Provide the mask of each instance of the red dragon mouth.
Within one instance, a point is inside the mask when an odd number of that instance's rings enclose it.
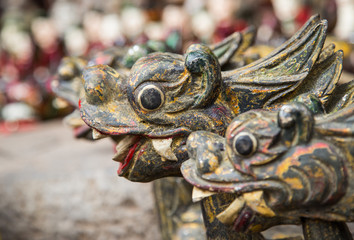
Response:
[[[135,155],[136,157],[135,161],[138,160],[145,151],[146,147],[146,140],[150,138],[152,147],[155,151],[161,157],[162,161],[172,161],[175,165],[178,159],[171,147],[174,139],[171,135],[164,138],[152,138],[145,136],[141,135],[127,134],[122,134],[120,135],[111,135],[111,138],[117,143],[115,148],[116,152],[112,159],[120,164],[119,165],[117,172],[119,176],[128,178],[134,165],[131,166]],[[110,135],[101,132],[93,128],[92,133],[93,139],[99,139],[104,138],[110,136]]]
[[[127,170],[134,155],[136,150],[139,145],[141,137],[140,136],[130,135],[124,135],[126,136],[122,136],[117,140],[115,141],[117,142],[116,149],[116,154],[112,157],[113,160],[118,162],[119,166],[117,172],[119,176],[122,176]]]
[[[129,151],[124,160],[124,162],[119,162],[119,166],[117,171],[118,175],[123,175],[124,172],[123,171],[126,167],[130,165],[130,162],[134,155],[136,149],[138,145],[138,143],[135,143],[129,150]]]
[[[234,230],[239,232],[243,232],[247,231],[252,223],[254,218],[254,213],[251,208],[245,207],[241,212],[237,218],[235,219],[233,227]]]

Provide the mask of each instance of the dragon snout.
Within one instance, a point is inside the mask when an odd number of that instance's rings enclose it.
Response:
[[[59,79],[65,81],[70,81],[74,79],[76,77],[80,77],[82,69],[86,64],[87,63],[86,60],[80,58],[72,57],[64,57],[61,61],[57,71]]]
[[[191,134],[187,140],[187,147],[190,158],[196,161],[197,170],[201,175],[213,172],[219,165],[222,160],[222,155],[221,151],[223,151],[223,144],[215,139],[215,137],[219,137],[218,135],[211,133],[203,131],[198,131]]]
[[[93,105],[100,105],[106,103],[111,100],[111,99],[114,94],[119,94],[118,80],[121,76],[114,69],[106,65],[99,65],[95,66],[84,68],[83,75],[85,95],[87,102]]]
[[[67,80],[67,81],[75,77],[75,75],[77,72],[73,63],[69,62],[63,62],[58,68],[58,75],[60,79]]]

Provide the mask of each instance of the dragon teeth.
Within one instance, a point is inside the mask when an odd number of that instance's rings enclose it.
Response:
[[[224,224],[229,225],[233,223],[245,205],[246,203],[243,197],[241,196],[237,198],[226,208],[226,209],[217,215],[217,219]]]
[[[102,139],[108,137],[108,135],[103,134],[96,130],[97,129],[92,129],[92,135],[93,139],[98,140],[98,139]]]
[[[117,152],[113,157],[112,159],[115,161],[123,163],[126,156],[128,152],[131,147],[135,142],[136,138],[136,136],[132,135],[128,135],[121,138],[116,146],[116,150]]]
[[[192,200],[193,202],[197,202],[207,197],[211,196],[218,193],[214,192],[212,192],[205,190],[195,187],[194,186],[192,193]]]
[[[152,139],[152,143],[154,148],[159,155],[163,158],[170,161],[178,161],[177,157],[176,157],[171,148],[172,141],[173,139],[171,138],[167,138],[169,139]]]

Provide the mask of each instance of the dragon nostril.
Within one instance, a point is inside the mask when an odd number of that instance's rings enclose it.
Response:
[[[83,73],[85,95],[87,102],[93,105],[97,105],[105,103],[109,101],[111,94],[114,89],[113,89],[116,85],[117,81],[119,78],[119,74],[113,69],[108,66],[102,65],[99,65],[86,68]]]
[[[85,82],[85,93],[87,102],[88,102],[91,104],[98,105],[96,104],[101,104],[103,103],[105,99],[104,94],[104,86],[101,85],[103,84],[89,82]]]
[[[200,150],[199,148],[196,154],[196,163],[197,169],[200,174],[205,174],[213,172],[218,168],[221,161],[221,155],[217,152],[207,150],[209,149],[201,148]]]
[[[224,151],[225,150],[224,145],[224,144],[219,142],[215,142],[214,144],[215,148],[216,149],[220,151]]]

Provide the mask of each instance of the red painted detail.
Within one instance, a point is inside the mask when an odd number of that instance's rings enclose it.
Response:
[[[236,219],[233,227],[235,231],[242,232],[246,231],[250,225],[251,225],[254,214],[252,210],[248,208],[244,208],[241,213]]]
[[[306,154],[311,153],[316,149],[326,148],[330,148],[329,147],[328,143],[322,142],[318,142],[308,146],[298,146],[295,151],[293,156],[296,157]]]
[[[132,148],[131,147],[127,155],[124,160],[124,163],[123,164],[119,164],[119,167],[117,171],[118,175],[120,175],[124,168],[128,166],[131,160],[134,155],[134,154],[139,142],[138,142],[134,144]]]
[[[220,107],[216,108],[216,111],[222,112],[225,116],[227,114],[227,110],[225,106],[218,106]]]
[[[81,109],[81,98],[78,102],[79,109]]]
[[[328,144],[325,142],[319,142],[315,144],[314,143],[315,148],[328,148]]]
[[[165,170],[169,170],[174,169],[174,166],[164,166],[163,169]]]
[[[140,150],[139,153],[138,158],[137,156],[138,160],[145,151],[147,147],[146,145],[145,147]]]
[[[135,121],[131,120],[130,121],[130,126],[132,126],[136,127],[136,125],[137,125]]]
[[[112,57],[104,55],[101,55],[97,57],[94,61],[96,65],[105,64],[107,64],[111,61]]]

